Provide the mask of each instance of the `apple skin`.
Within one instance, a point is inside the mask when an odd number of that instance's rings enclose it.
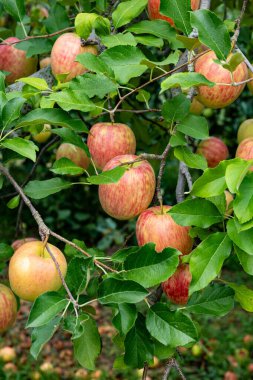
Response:
[[[238,157],[245,160],[252,160],[253,158],[253,136],[252,138],[248,138],[242,141],[239,145],[236,152],[236,157]],[[248,170],[253,171],[253,166]]]
[[[77,55],[84,53],[91,53],[97,55],[98,53],[97,48],[91,45],[81,46],[81,40],[79,36],[74,33],[65,33],[58,38],[54,44],[51,53],[51,66],[53,75],[56,76],[60,74],[68,74],[64,81],[65,82],[69,81],[75,77],[84,73],[88,70],[78,62],[75,62]]]
[[[213,87],[203,86],[198,86],[198,100],[205,106],[209,108],[215,108],[213,109],[223,108],[229,105],[235,101],[239,96],[245,87],[245,83],[241,85],[236,87],[235,86],[217,85]],[[225,69],[213,61],[217,58],[214,52],[211,51],[206,53],[197,59],[195,63],[195,72],[203,75],[209,80],[216,83],[224,83],[231,84],[231,76],[229,71]],[[235,82],[239,82],[244,81],[248,78],[248,72],[246,64],[243,61],[236,69],[233,74]]]
[[[239,144],[244,140],[247,138],[253,138],[253,119],[248,119],[241,123],[241,124],[239,127],[237,135],[237,139]]]
[[[132,130],[126,124],[116,123],[105,123],[101,122],[103,123],[98,123],[92,126],[90,133],[88,137],[87,144],[91,155],[96,167],[102,170],[108,161],[109,162],[113,158],[120,155],[131,154],[135,154],[136,148],[136,141],[135,136]]]
[[[52,135],[51,130],[51,126],[48,124],[44,124],[44,126],[42,130],[38,133],[33,135],[33,140],[39,143],[45,143],[51,136]]]
[[[189,265],[187,264],[183,264],[179,265],[176,271],[169,279],[162,283],[162,288],[164,292],[170,301],[178,305],[183,305],[187,304],[189,296],[189,288],[192,278],[192,276],[189,269]]]
[[[59,290],[62,284],[60,277],[54,263],[46,249],[44,247],[42,241],[35,241],[33,242],[25,243],[15,252],[10,261],[9,268],[9,275],[10,285],[14,293],[22,299],[33,302],[37,297],[46,292]],[[65,277],[67,269],[67,263],[65,258],[61,251],[56,247],[50,244],[48,244],[55,258],[59,264],[63,276]]]
[[[232,214],[233,212],[233,208],[230,204],[234,199],[233,195],[229,192],[230,191],[225,190],[226,206],[226,210],[225,215],[228,216]]]
[[[247,83],[248,88],[252,95],[253,93],[253,80]],[[249,69],[249,78],[253,78],[253,74]]]
[[[156,243],[156,251],[159,252],[168,247],[174,248],[180,251],[184,256],[190,253],[192,249],[193,241],[189,234],[189,227],[184,227],[177,224],[173,219],[167,212],[171,209],[171,206],[163,206],[163,211],[161,210],[161,206],[156,206],[148,209],[142,212],[137,221],[136,228],[136,235],[139,247],[151,242]]]
[[[0,333],[4,332],[5,331],[12,326],[15,322],[17,314],[17,302],[15,297],[11,289],[6,286],[2,284],[0,284]],[[1,354],[0,357],[1,359]]]
[[[132,164],[117,183],[101,185],[99,185],[99,198],[103,209],[110,216],[120,220],[128,220],[134,218],[147,208],[152,201],[155,191],[156,182],[154,170],[150,164],[146,161],[141,161]],[[122,155],[115,157],[106,164],[103,171],[108,171],[126,162],[131,162],[138,158],[138,156],[132,155]]]
[[[194,97],[192,103],[191,102],[190,112],[193,114],[197,115],[201,115],[204,109],[204,105],[198,101],[196,97]]]
[[[196,153],[201,155],[205,157],[209,168],[213,168],[217,166],[220,162],[227,159],[229,155],[229,152],[227,147],[224,142],[220,139],[216,137],[211,137],[207,139],[200,142],[197,149]]]
[[[191,349],[193,356],[198,357],[202,355],[203,354],[203,350],[201,345],[197,343],[193,345]]]
[[[11,245],[14,251],[16,251],[19,247],[28,242],[34,241],[38,241],[39,240],[33,237],[26,237],[28,238],[19,239],[14,241]]]
[[[231,371],[227,371],[224,375],[224,380],[238,380],[238,379],[237,375],[233,372]]]
[[[42,69],[50,65],[51,65],[51,59],[50,57],[46,57],[46,58],[41,59],[39,63],[40,65],[40,69]]]
[[[25,51],[16,49],[14,45],[0,45],[0,70],[7,71],[11,73],[6,77],[6,84],[12,84],[16,80],[20,78],[29,76],[35,72],[37,67],[37,63],[38,61],[37,57],[33,57],[27,58]],[[14,37],[10,37],[3,41],[9,43],[20,41],[19,39]]]
[[[68,143],[62,143],[57,150],[56,155],[56,159],[58,160],[61,158],[67,158],[73,162],[78,166],[83,168],[85,170],[87,169],[90,163],[90,160],[84,150],[72,144]]]

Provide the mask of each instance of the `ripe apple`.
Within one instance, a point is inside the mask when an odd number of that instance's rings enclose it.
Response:
[[[169,279],[162,283],[162,289],[169,299],[172,302],[179,305],[183,305],[187,304],[189,296],[189,289],[190,283],[192,279],[192,276],[189,269],[189,265],[187,264],[180,264],[177,269],[176,271]]]
[[[223,108],[234,102],[239,96],[243,90],[246,84],[243,84],[239,86],[215,85],[214,87],[202,86],[198,86],[198,100],[205,106],[211,108]],[[214,62],[217,57],[213,51],[209,51],[203,55],[198,58],[195,63],[195,72],[203,75],[209,80],[216,83],[224,83],[231,84],[232,82],[231,75],[230,71],[226,70],[220,65]],[[248,77],[248,73],[246,64],[243,61],[236,69],[233,74],[234,81],[237,82],[245,81]]]
[[[11,245],[14,251],[15,251],[22,245],[28,242],[34,241],[38,241],[39,240],[33,237],[26,237],[26,238],[15,240]]]
[[[236,156],[245,160],[252,160],[253,158],[253,137],[249,137],[251,138],[244,139],[239,145],[236,152]],[[253,171],[253,166],[249,169],[252,171]]]
[[[152,242],[156,244],[156,251],[159,252],[168,247],[172,247],[178,249],[184,255],[189,254],[192,248],[193,242],[191,238],[188,233],[189,231],[189,227],[184,227],[177,224],[167,212],[172,206],[156,206],[148,209],[142,212],[137,221],[136,228],[136,233],[138,245],[142,246],[147,243]]]
[[[155,192],[156,181],[154,171],[151,165],[146,161],[141,161],[131,164],[119,181],[116,183],[111,184],[99,185],[99,197],[102,207],[106,213],[115,218],[121,220],[127,220],[135,217],[147,208],[151,202]],[[139,156],[131,155],[120,155],[110,160],[104,167],[103,171],[107,171],[127,162],[131,162],[137,159]]]
[[[37,297],[46,292],[51,291],[58,291],[62,284],[61,280],[55,265],[49,253],[46,249],[41,241],[32,241],[34,242],[25,243],[15,252],[10,261],[9,268],[9,275],[10,285],[15,294],[16,294],[22,299],[33,302]],[[65,258],[61,251],[56,247],[50,244],[48,244],[52,252],[60,267],[63,276],[66,276],[67,267],[67,263]]]
[[[16,356],[16,352],[15,352],[14,348],[7,346],[0,349],[0,360],[7,363],[7,362],[11,362],[11,361],[15,360]]]
[[[51,130],[51,126],[48,124],[44,124],[43,129],[38,133],[32,135],[34,136],[32,136],[35,141],[39,143],[45,143],[50,137],[52,135]]]
[[[101,122],[103,123],[98,123],[92,126],[90,133],[88,137],[87,144],[91,155],[97,168],[103,169],[107,162],[109,162],[113,158],[120,155],[131,154],[135,154],[136,148],[136,141],[135,136],[132,130],[126,124],[116,123],[109,123]]]
[[[88,70],[78,62],[75,62],[77,55],[84,53],[91,53],[97,56],[98,52],[96,46],[89,45],[82,47],[81,44],[81,38],[74,33],[65,33],[58,38],[54,44],[51,53],[51,65],[52,71],[54,76],[61,74],[68,74],[64,81],[65,82],[69,81],[75,77],[82,74]]]
[[[39,63],[40,65],[40,69],[42,69],[50,65],[51,65],[51,59],[50,57],[46,57],[46,58],[41,59]]]
[[[192,103],[191,102],[190,112],[193,114],[197,115],[201,115],[204,108],[204,105],[198,101],[196,97],[194,97]]]
[[[229,155],[229,152],[227,147],[222,140],[216,137],[211,137],[207,139],[200,142],[197,149],[196,153],[201,155],[205,157],[209,168],[213,168],[217,166],[220,162],[227,159]]]
[[[56,155],[56,159],[58,160],[62,158],[67,158],[77,165],[77,166],[81,167],[86,170],[88,168],[90,161],[89,157],[87,155],[84,150],[72,144],[68,143],[62,143],[57,150]]]
[[[193,345],[191,349],[193,356],[198,357],[202,355],[203,351],[203,350],[202,346],[198,343],[197,343]]]
[[[226,210],[225,215],[229,216],[230,215],[233,213],[233,207],[229,205],[231,204],[231,203],[234,199],[233,195],[229,192],[230,191],[225,190],[226,206]]]
[[[17,302],[15,297],[11,289],[6,286],[2,284],[0,284],[0,333],[2,333],[13,325],[16,319],[17,313]]]
[[[251,137],[253,138],[253,119],[248,119],[241,123],[241,124],[239,127],[237,135],[238,142],[239,144],[245,139]]]
[[[22,50],[18,50],[15,46],[15,44],[11,45],[0,45],[0,70],[7,71],[11,73],[6,77],[6,83],[9,84],[14,83],[18,78],[25,77],[29,76],[35,72],[37,67],[37,61],[38,63],[37,57],[33,57],[27,58],[26,56],[26,52]],[[20,41],[19,39],[14,37],[10,37],[3,41],[9,43]]]
[[[253,93],[253,80],[247,83],[248,88],[252,95]],[[253,78],[253,74],[249,69],[249,78]]]
[[[224,380],[238,380],[238,379],[237,375],[233,372],[231,371],[227,371],[224,376]]]

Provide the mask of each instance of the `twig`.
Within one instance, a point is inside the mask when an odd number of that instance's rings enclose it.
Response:
[[[253,66],[241,50],[236,46],[236,47],[235,51],[238,52],[243,56],[244,60],[245,63],[251,72],[253,73]]]
[[[182,380],[186,380],[186,379],[176,359],[174,358],[170,358],[172,359],[169,359],[168,363],[167,363],[163,377],[163,379],[161,380],[167,380],[172,368],[175,368],[178,372]]]
[[[21,230],[20,226],[21,224],[21,217],[24,203],[22,199],[21,198],[20,202],[17,215],[16,227],[15,232],[15,237],[17,238],[18,235]]]
[[[184,162],[181,162],[181,167],[180,169],[185,178],[186,179],[189,191],[193,190],[192,189],[193,184],[191,175],[187,166]]]
[[[246,10],[247,5],[248,1],[249,0],[243,0],[243,2],[240,15],[236,21],[237,26],[233,36],[231,40],[232,44],[232,46],[231,50],[233,50],[236,45],[240,32],[240,28],[242,19]]]
[[[177,203],[181,203],[184,199],[184,191],[185,187],[186,179],[184,175],[181,170],[182,166],[183,163],[181,161],[179,164],[179,168],[178,179],[176,189],[176,197]]]
[[[168,143],[162,155],[161,163],[160,164],[159,173],[157,179],[157,183],[156,192],[158,201],[162,208],[163,202],[163,198],[161,190],[161,184],[164,171],[167,157],[169,153],[171,147],[170,143]]]
[[[148,371],[149,368],[147,362],[146,364],[145,362],[142,376],[142,380],[146,380],[147,379]]]

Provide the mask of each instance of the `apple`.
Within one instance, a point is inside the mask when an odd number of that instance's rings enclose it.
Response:
[[[180,264],[177,269],[176,271],[169,279],[162,283],[162,288],[164,292],[170,301],[174,303],[179,305],[183,305],[187,304],[189,296],[189,289],[190,283],[192,279],[192,276],[189,269],[189,265],[187,264]]]
[[[201,155],[205,157],[209,168],[213,168],[217,166],[220,162],[227,159],[229,155],[229,152],[227,147],[224,142],[220,139],[216,137],[211,137],[207,139],[200,142],[197,149],[196,153]]]
[[[202,346],[198,343],[197,343],[193,345],[191,349],[193,356],[198,357],[202,355],[203,351],[203,350]]]
[[[48,124],[44,124],[43,129],[38,133],[32,135],[32,136],[34,140],[35,141],[39,143],[45,143],[50,137],[52,135],[51,130],[51,126]]]
[[[238,379],[237,375],[233,372],[231,371],[227,371],[224,376],[224,380],[238,380]]]
[[[46,58],[41,59],[39,63],[40,65],[40,69],[42,69],[50,65],[51,65],[51,59],[50,57],[46,57]]]
[[[204,108],[203,104],[198,101],[196,97],[194,97],[191,104],[190,111],[193,114],[197,115],[201,115]]]
[[[131,154],[135,154],[136,148],[136,141],[135,136],[132,130],[126,124],[116,123],[109,123],[101,122],[103,123],[98,123],[92,126],[90,133],[88,137],[87,144],[91,155],[97,168],[103,169],[107,162],[113,158],[120,155]]]
[[[236,157],[238,157],[245,160],[252,160],[253,158],[253,137],[245,139],[239,144],[239,145],[236,152]],[[249,169],[252,171],[253,171],[253,166]]]
[[[89,374],[87,370],[83,368],[78,369],[75,373],[74,378],[77,380],[88,380],[89,378]]]
[[[64,81],[65,82],[69,81],[75,77],[82,74],[88,70],[78,62],[75,62],[77,55],[84,53],[91,53],[97,55],[98,53],[97,48],[92,45],[87,45],[82,47],[81,42],[81,38],[74,33],[65,33],[58,38],[54,44],[51,53],[51,66],[53,75],[56,76],[62,74],[68,74]]]
[[[26,238],[15,240],[11,245],[14,251],[15,251],[22,245],[28,242],[34,241],[38,241],[39,240],[33,237],[26,237]]]
[[[11,362],[15,360],[16,358],[16,353],[14,348],[7,346],[0,349],[0,360],[7,363],[7,362]]]
[[[227,216],[231,215],[233,212],[233,207],[229,205],[231,204],[231,203],[234,199],[233,195],[229,192],[229,191],[225,190],[226,205],[226,209],[225,214]]]
[[[250,363],[247,368],[250,373],[253,373],[253,363]]]
[[[253,138],[253,119],[248,119],[246,120],[240,124],[237,135],[237,139],[239,144],[245,139],[251,137]]]
[[[238,363],[243,364],[249,360],[249,352],[248,350],[244,348],[239,348],[241,349],[236,349],[235,353],[235,357],[238,362]]]
[[[54,368],[51,362],[46,362],[46,361],[39,366],[41,367],[39,367],[41,372],[44,373],[52,373],[54,370]]]
[[[24,244],[16,250],[10,261],[9,268],[9,275],[10,285],[15,294],[19,296],[22,299],[33,302],[37,297],[46,292],[59,290],[62,284],[61,280],[55,265],[49,253],[44,246],[43,242],[39,241],[33,241]],[[48,243],[50,249],[58,263],[63,276],[65,277],[67,269],[67,263],[65,258],[61,251],[56,247]]]
[[[6,363],[3,367],[4,374],[5,373],[9,373],[9,375],[12,373],[16,373],[18,370],[17,366],[13,363]]]
[[[229,105],[235,101],[239,96],[243,90],[246,84],[243,84],[239,86],[215,85],[214,87],[202,86],[198,86],[198,99],[204,106],[215,109],[219,108],[223,108]],[[195,63],[195,72],[203,75],[209,80],[216,83],[224,83],[231,84],[232,82],[231,75],[230,71],[226,70],[220,65],[214,62],[217,57],[213,51],[209,51],[203,55],[198,58]],[[235,82],[240,82],[245,81],[248,77],[248,73],[246,64],[243,61],[236,69],[233,73],[233,77]]]
[[[134,218],[147,208],[151,202],[154,196],[156,183],[154,171],[151,165],[146,161],[132,163],[117,183],[99,185],[99,197],[102,207],[106,213],[115,218],[121,220],[126,220]],[[125,163],[135,161],[139,156],[131,155],[120,155],[110,160],[104,167],[103,171],[107,171]]]
[[[159,252],[168,247],[177,248],[184,256],[190,253],[192,249],[193,241],[189,234],[189,227],[184,227],[177,224],[173,219],[173,218],[166,212],[170,210],[171,206],[156,206],[148,209],[142,212],[137,221],[136,228],[136,234],[138,245],[142,246],[150,242],[156,243],[156,251]]]
[[[17,302],[15,297],[13,293],[10,288],[2,284],[0,284],[0,333],[2,333],[13,325],[16,319],[17,313]]]
[[[248,334],[243,337],[243,341],[245,344],[246,345],[250,347],[253,346],[253,335]]]
[[[152,20],[157,19],[161,19],[167,21],[173,26],[174,26],[174,22],[173,19],[170,18],[165,16],[160,13],[160,0],[149,0],[148,3],[148,10],[149,18]],[[192,10],[196,10],[199,8],[200,0],[191,0],[191,6]]]
[[[30,375],[30,380],[40,380],[41,378],[41,374],[37,371],[33,371]]]
[[[37,67],[37,61],[38,63],[37,57],[33,57],[27,58],[26,56],[26,52],[22,50],[15,49],[15,44],[11,45],[0,45],[0,70],[7,71],[11,73],[6,77],[6,83],[9,84],[14,83],[18,78],[25,77],[29,76],[35,72]],[[14,37],[10,37],[3,41],[4,42],[11,43],[19,41],[19,39]]]
[[[62,158],[67,158],[77,165],[77,166],[81,167],[86,170],[90,164],[90,160],[85,151],[79,147],[69,143],[62,143],[58,148],[56,154],[56,159],[58,160]]]
[[[252,95],[253,93],[253,80],[247,83],[248,88]],[[253,74],[249,69],[249,78],[253,78]]]

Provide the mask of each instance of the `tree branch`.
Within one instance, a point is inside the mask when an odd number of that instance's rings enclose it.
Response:
[[[164,171],[166,163],[166,160],[169,153],[171,147],[170,143],[168,143],[162,155],[159,171],[158,177],[157,178],[157,182],[156,193],[158,201],[161,207],[162,207],[163,203],[163,198],[161,190],[161,184]]]
[[[145,363],[142,376],[142,380],[146,380],[147,379],[148,371],[149,368],[147,363]]]
[[[243,2],[240,15],[236,21],[237,26],[233,36],[231,40],[232,44],[232,49],[230,50],[233,50],[236,45],[240,32],[241,21],[242,21],[247,6],[248,0],[243,0]]]

